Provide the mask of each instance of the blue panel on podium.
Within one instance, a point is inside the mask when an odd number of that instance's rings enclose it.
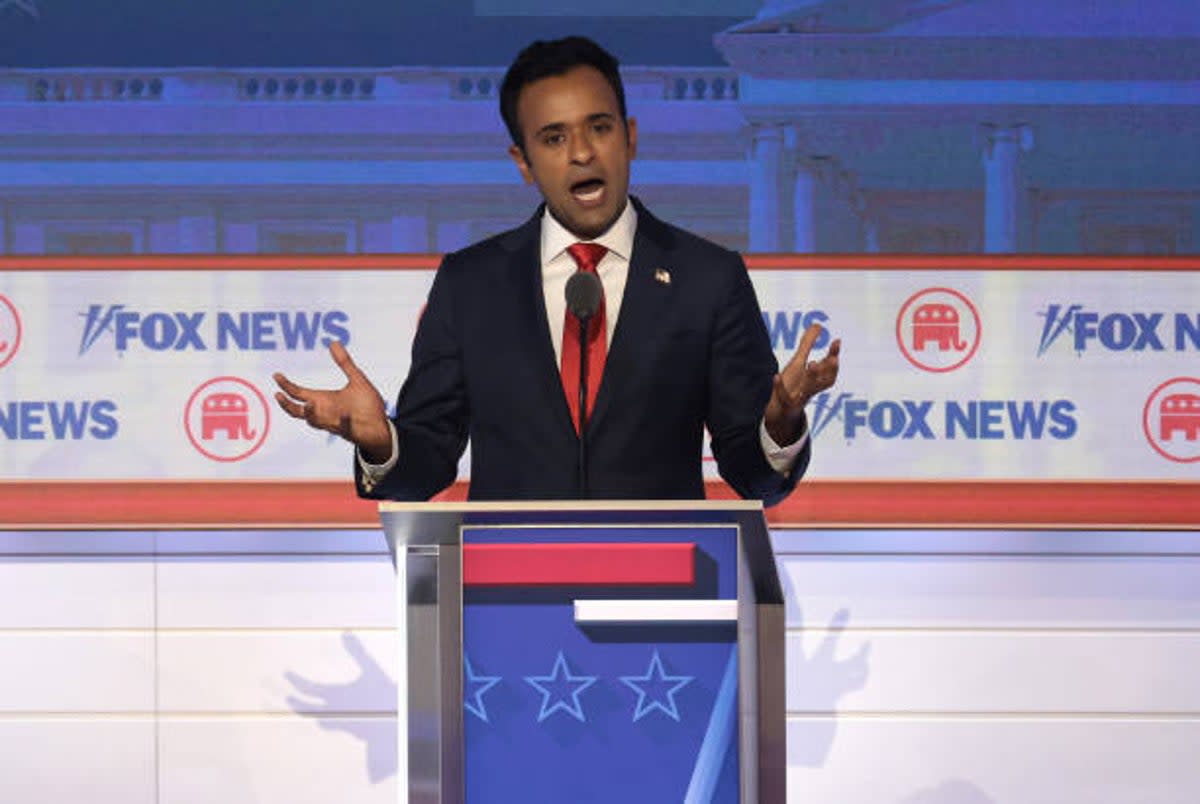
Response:
[[[738,801],[737,630],[732,617],[710,616],[715,607],[704,602],[737,600],[737,528],[733,526],[508,527],[464,526],[463,610],[465,779],[467,804],[594,802]]]

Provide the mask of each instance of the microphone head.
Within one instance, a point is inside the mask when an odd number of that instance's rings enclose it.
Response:
[[[586,320],[595,315],[599,308],[603,297],[603,288],[600,280],[594,272],[577,271],[568,280],[565,291],[566,302],[569,311],[579,319]]]

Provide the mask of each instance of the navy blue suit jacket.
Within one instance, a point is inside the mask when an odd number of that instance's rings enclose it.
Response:
[[[807,465],[810,447],[805,447],[787,478],[772,469],[763,456],[758,429],[777,368],[753,288],[740,256],[657,219],[640,206],[628,278],[595,407],[588,420],[589,497],[623,499],[703,499],[702,438],[707,425],[721,476],[742,496],[776,503],[792,489]],[[578,498],[578,438],[571,421],[550,336],[540,273],[540,210],[525,225],[446,256],[437,273],[414,341],[410,373],[399,395],[395,423],[399,438],[398,464],[367,494],[356,462],[358,489],[365,496],[403,500],[425,500],[453,482],[468,436],[471,443],[470,497],[477,500]]]

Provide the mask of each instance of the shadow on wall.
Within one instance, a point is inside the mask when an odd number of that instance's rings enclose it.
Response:
[[[351,682],[340,684],[328,684],[311,680],[289,671],[284,676],[298,694],[288,696],[286,700],[292,711],[301,716],[315,719],[322,729],[344,732],[361,741],[365,749],[368,777],[371,783],[379,783],[397,773],[398,733],[394,717],[380,716],[378,706],[379,701],[393,707],[397,697],[397,684],[367,652],[359,639],[350,632],[342,635],[343,644],[359,668],[359,675]]]
[[[806,653],[807,642],[799,600],[785,566],[781,568],[780,577],[786,599],[793,603],[787,609],[795,614],[787,624],[788,632],[799,632],[802,637],[799,650],[787,650],[787,709],[789,716],[787,727],[787,754],[789,766],[823,767],[836,737],[838,704],[843,697],[864,688],[868,679],[870,643],[863,641],[851,657],[838,659],[838,647],[849,620],[849,611],[843,608],[835,613],[819,642],[810,653]]]
[[[997,802],[972,783],[964,780],[955,779],[944,782],[935,788],[928,788],[917,792],[901,800],[900,804],[997,804]]]

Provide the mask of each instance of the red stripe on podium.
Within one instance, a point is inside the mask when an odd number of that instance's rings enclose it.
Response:
[[[463,586],[488,586],[493,587],[524,586],[657,585],[684,586],[693,584],[695,579],[695,545],[691,543],[620,543],[467,544],[463,546]]]

